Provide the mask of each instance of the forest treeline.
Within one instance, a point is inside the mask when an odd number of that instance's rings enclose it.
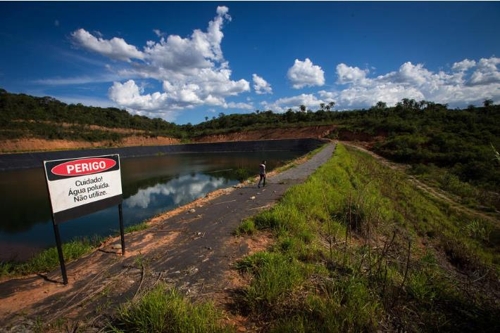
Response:
[[[382,101],[368,109],[343,111],[334,110],[334,102],[322,104],[317,111],[308,110],[302,105],[295,110],[290,109],[283,113],[276,113],[271,110],[257,111],[247,114],[220,114],[196,125],[191,124],[179,125],[156,118],[152,119],[144,116],[133,115],[126,111],[115,108],[90,107],[79,104],[66,104],[51,97],[36,97],[24,94],[14,94],[0,88],[0,140],[35,137],[35,138],[77,140],[94,142],[107,140],[118,143],[127,135],[161,136],[177,138],[185,142],[208,135],[247,131],[265,128],[335,125],[338,130],[330,134],[331,138],[337,138],[342,131],[380,138],[372,148],[375,152],[391,160],[413,165],[415,169],[426,170],[433,167],[442,168],[461,181],[497,192],[500,185],[500,164],[495,154],[500,148],[500,105],[494,105],[492,100],[485,100],[482,106],[471,105],[464,109],[450,109],[447,105],[426,101],[417,101],[405,98],[395,106],[389,107]],[[118,131],[112,129],[127,129],[130,131]]]

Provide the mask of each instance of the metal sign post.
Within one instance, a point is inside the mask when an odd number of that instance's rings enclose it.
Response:
[[[107,208],[114,205],[119,205],[120,228],[122,248],[122,254],[125,254],[125,248],[122,209],[122,190],[119,154],[102,156],[88,157],[60,160],[44,161],[44,166],[51,205],[54,230],[64,284],[68,284],[58,224],[85,215]]]
[[[63,280],[63,284],[68,284],[68,280],[66,270],[63,253],[61,240],[59,230],[58,224],[54,223],[53,224],[55,237],[58,254]]]
[[[123,255],[125,255],[125,243],[124,234],[123,217],[122,208],[122,204],[121,202],[118,206],[119,212],[120,231],[121,238],[122,254]]]

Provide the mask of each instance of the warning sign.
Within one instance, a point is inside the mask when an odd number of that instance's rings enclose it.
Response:
[[[44,165],[52,209],[54,217],[54,223],[59,223],[85,215],[118,204],[122,202],[122,190],[119,155],[111,155],[60,160],[44,161]]]

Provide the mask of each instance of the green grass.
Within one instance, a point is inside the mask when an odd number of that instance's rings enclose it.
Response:
[[[0,277],[32,274],[36,273],[47,272],[59,266],[60,264],[57,249],[56,247],[51,247],[36,255],[26,262],[21,263],[5,262],[0,262]],[[67,262],[79,258],[95,249],[95,248],[100,242],[99,238],[87,239],[77,239],[61,245],[65,261]]]
[[[236,266],[240,272],[251,276],[250,284],[244,288],[237,302],[255,322],[273,332],[365,332],[395,330],[427,332],[440,331],[494,331],[500,328],[500,307],[492,295],[499,292],[500,252],[493,236],[499,234],[499,226],[479,216],[471,216],[453,208],[412,185],[402,171],[396,171],[383,166],[367,154],[347,148],[339,144],[333,157],[321,167],[303,184],[292,187],[276,206],[244,222],[240,228],[241,233],[258,237],[260,230],[273,231],[276,241],[268,251],[254,254],[240,261]]]
[[[494,212],[500,210],[500,200],[496,194],[486,190],[475,187],[469,183],[462,181],[448,170],[443,168],[439,168],[433,165],[413,165],[410,172],[419,179],[436,187],[448,193],[453,195],[455,200],[464,206],[469,207],[487,212]]]
[[[149,226],[145,220],[144,222],[137,224],[125,227],[124,229],[124,233],[129,233],[139,231],[141,231],[149,228]]]
[[[251,219],[245,219],[238,227],[234,233],[235,236],[250,235],[251,235],[256,232],[257,229],[256,228],[253,220]]]
[[[234,332],[233,327],[222,324],[223,314],[221,311],[217,310],[215,306],[209,302],[205,303],[194,304],[174,289],[168,289],[164,283],[159,283],[152,289],[146,293],[136,302],[129,302],[119,307],[116,316],[108,328],[108,332],[152,332],[159,333],[182,332]]]
[[[277,309],[283,310],[290,299],[290,291],[294,290],[296,287],[300,287],[307,276],[307,271],[306,267],[292,257],[284,255],[280,253],[271,253],[263,252],[247,258],[238,264],[239,269],[250,272],[257,277],[251,285],[247,288],[245,297],[248,302],[249,307],[254,311],[259,311],[264,314]]]

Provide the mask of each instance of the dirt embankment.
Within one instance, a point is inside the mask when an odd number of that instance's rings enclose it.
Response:
[[[369,147],[372,142],[382,138],[383,137],[375,137],[362,133],[356,133],[345,130],[338,131],[338,128],[334,125],[325,125],[321,126],[314,126],[295,128],[277,128],[238,132],[216,135],[211,135],[193,139],[192,142],[199,143],[227,142],[238,141],[274,140],[281,139],[330,138],[335,137],[340,140],[364,142],[364,147]],[[44,151],[69,150],[95,148],[102,148],[167,145],[182,144],[179,139],[167,137],[149,137],[136,133],[118,142],[103,141],[99,142],[72,141],[64,140],[48,140],[33,138],[19,139],[0,141],[0,153],[6,153]]]
[[[6,153],[42,151],[73,150],[79,149],[98,148],[124,147],[135,146],[171,145],[180,143],[180,140],[174,138],[162,137],[153,138],[133,135],[124,139],[119,143],[105,141],[95,142],[60,140],[50,140],[34,138],[28,138],[0,141],[0,153]]]
[[[225,134],[205,136],[194,140],[195,142],[204,143],[217,142],[240,141],[270,140],[279,139],[295,139],[316,138],[318,139],[326,137],[336,130],[336,126],[332,125],[327,125],[323,126],[316,126],[296,128],[276,128],[248,131],[237,132]]]

